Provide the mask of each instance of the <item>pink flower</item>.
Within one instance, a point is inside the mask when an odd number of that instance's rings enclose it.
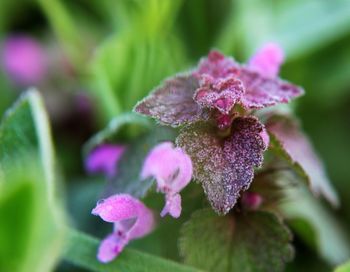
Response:
[[[89,173],[96,173],[101,172],[105,174],[106,176],[111,177],[115,176],[117,173],[118,162],[119,162],[125,150],[125,147],[121,145],[103,144],[94,149],[88,156],[85,162],[85,167]]]
[[[22,85],[27,85],[36,84],[41,81],[42,81],[46,73],[47,67],[47,61],[45,53],[41,47],[39,43],[30,37],[24,36],[15,36],[10,38],[9,38],[4,42],[2,56],[4,69],[15,82]]]
[[[180,148],[174,148],[173,144],[169,142],[165,142],[158,145],[152,149],[145,160],[142,171],[141,176],[144,179],[153,176],[157,182],[157,190],[165,194],[166,201],[165,206],[161,212],[161,216],[164,216],[168,213],[177,219],[181,213],[181,197],[179,193],[190,181],[192,177],[192,163],[190,157]]]
[[[96,206],[92,211],[93,216],[94,215],[100,216],[104,221],[114,223],[114,228],[113,233],[107,236],[101,243],[99,248],[97,257],[99,261],[106,263],[111,261],[118,256],[123,249],[129,242],[131,240],[143,237],[151,232],[154,227],[154,217],[152,211],[143,204],[142,202],[128,194],[117,194],[98,202]]]
[[[273,78],[273,77],[277,77],[280,67],[284,60],[284,53],[282,48],[278,44],[272,43],[267,43],[254,54],[251,58],[249,62],[249,67],[255,70],[261,74],[265,76]]]

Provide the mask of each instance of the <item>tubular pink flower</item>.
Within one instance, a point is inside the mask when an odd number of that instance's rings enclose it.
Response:
[[[30,37],[24,36],[15,36],[9,38],[4,42],[2,56],[4,69],[15,82],[22,85],[27,85],[36,84],[41,81],[42,81],[46,73],[47,67],[47,58],[44,52],[39,43]]]
[[[272,78],[277,76],[279,72],[280,67],[284,60],[284,53],[282,48],[278,44],[274,43],[267,43],[254,54],[251,58],[249,62],[249,67],[255,70],[261,74],[267,77],[271,77]]]
[[[131,240],[142,237],[150,233],[154,227],[154,217],[152,211],[143,204],[142,202],[128,194],[117,194],[98,202],[96,206],[92,211],[92,215],[100,216],[104,221],[114,223],[114,228],[113,233],[109,235],[101,242],[97,256],[98,260],[105,263],[111,261],[118,256],[123,249],[129,242]]]
[[[85,167],[89,173],[96,173],[103,172],[106,176],[111,177],[115,176],[117,173],[118,162],[119,162],[125,150],[125,146],[108,144],[103,144],[94,149],[88,156],[85,162]]]
[[[164,216],[168,213],[177,219],[181,213],[181,197],[179,193],[190,181],[192,177],[192,172],[193,172],[191,159],[181,148],[177,147],[175,149],[171,142],[165,142],[158,145],[152,149],[146,158],[142,169],[141,176],[144,179],[153,176],[157,182],[157,190],[165,194],[166,200],[165,206],[160,216]]]

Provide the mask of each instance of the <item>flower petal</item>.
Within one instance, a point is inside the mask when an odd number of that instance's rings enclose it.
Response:
[[[158,145],[152,149],[145,160],[142,172],[141,173],[142,178],[144,179],[151,176],[155,177],[157,181],[158,189],[163,192],[167,192],[176,193],[180,191],[190,182],[192,175],[192,164],[190,159],[188,155],[184,153],[181,148],[175,148],[171,142],[165,142]]]
[[[176,194],[174,195],[166,195],[166,203],[160,215],[163,217],[168,213],[172,216],[172,217],[177,218],[181,215],[181,209],[182,211],[181,204],[181,198],[180,194]]]
[[[274,43],[267,43],[254,54],[251,58],[249,62],[249,67],[261,74],[261,75],[272,78],[277,77],[280,67],[284,60],[284,53],[282,48],[278,44]]]
[[[118,194],[110,197],[106,199],[101,200],[98,202],[96,207],[92,210],[92,214],[99,216],[106,222],[115,222],[129,219],[138,217],[139,215],[140,206],[144,205],[138,200],[127,194]]]
[[[105,173],[109,177],[114,177],[117,173],[117,165],[123,154],[125,150],[125,147],[121,145],[103,144],[94,149],[88,156],[85,162],[85,167],[89,173],[96,173],[100,172]]]
[[[24,36],[15,36],[9,38],[5,41],[2,56],[4,68],[9,75],[18,83],[24,85],[31,85],[36,84],[41,81],[44,77],[46,73],[47,67],[47,58],[44,52],[39,43],[30,37]]]
[[[125,246],[126,246],[129,241],[124,238],[120,237],[119,238],[117,233],[112,233],[103,240],[100,245],[98,251],[97,257],[100,262],[106,263],[111,261],[118,256]]]

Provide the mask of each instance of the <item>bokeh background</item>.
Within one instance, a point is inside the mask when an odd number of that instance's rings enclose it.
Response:
[[[135,103],[168,76],[191,67],[212,48],[217,48],[241,61],[246,61],[256,48],[269,41],[278,42],[286,51],[286,61],[281,70],[282,77],[304,87],[307,93],[292,105],[300,119],[304,129],[312,140],[318,152],[324,161],[330,177],[341,198],[341,207],[333,212],[346,230],[350,230],[350,11],[350,1],[346,0],[138,0],[62,1],[54,0],[0,0],[0,48],[1,60],[0,83],[0,116],[24,90],[31,86],[36,86],[44,96],[53,130],[53,135],[64,183],[67,208],[72,215],[70,219],[78,228],[99,235],[99,231],[91,227],[91,223],[79,218],[80,213],[88,214],[96,198],[96,187],[100,186],[101,182],[87,178],[84,172],[81,147],[92,134],[105,126],[110,119],[123,112],[130,111]],[[291,271],[329,271],[330,267],[302,242],[296,238],[297,253],[296,261],[287,268]],[[69,271],[70,265],[62,264],[56,269]]]

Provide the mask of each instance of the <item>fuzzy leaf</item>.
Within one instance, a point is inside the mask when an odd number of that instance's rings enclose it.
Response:
[[[190,75],[178,75],[178,76],[168,79],[164,82],[164,84],[157,88],[148,96],[137,104],[134,109],[137,112],[147,116],[151,116],[161,123],[166,125],[177,126],[186,123],[192,123],[202,119],[206,119],[205,113],[202,110],[193,99],[195,90],[199,87],[198,80],[194,77]]]
[[[275,105],[281,103],[287,103],[291,100],[303,94],[304,93],[303,89],[297,86],[285,81],[283,81],[277,78],[273,78],[265,77],[254,71],[244,67],[241,67],[238,72],[238,78],[242,81],[245,88],[245,94],[242,96],[241,101],[242,105],[247,108],[253,108],[258,109],[266,107]]]
[[[176,141],[178,146],[182,147],[192,160],[194,168],[194,177],[201,183],[210,202],[215,211],[220,214],[225,214],[234,206],[242,191],[246,190],[250,185],[254,175],[254,171],[253,166],[257,167],[261,165],[263,158],[262,153],[267,148],[260,133],[265,129],[256,118],[250,117],[241,117],[235,119],[232,125],[232,131],[230,136],[226,138],[222,138],[216,135],[216,129],[208,125],[200,124],[190,126],[183,129],[178,137]]]
[[[222,217],[217,216],[210,209],[206,209],[195,212],[187,223],[183,225],[181,232],[182,234],[179,245],[186,264],[208,271],[223,271],[283,271],[284,263],[291,260],[293,256],[293,249],[290,244],[291,239],[291,235],[289,231],[277,217],[273,214],[265,212],[253,212],[232,214]]]
[[[309,181],[312,191],[317,195],[323,195],[329,202],[335,206],[339,206],[339,201],[337,195],[330,182],[325,171],[322,163],[316,154],[310,142],[305,134],[303,134],[297,123],[288,117],[279,115],[281,116],[273,116],[267,123],[267,129],[272,135],[271,140],[272,147],[275,152],[282,155],[296,170],[300,174]]]
[[[0,271],[52,271],[58,259],[64,236],[64,220],[60,205],[55,202],[55,160],[48,117],[41,97],[38,91],[32,89],[22,94],[15,104],[4,115],[0,127],[0,218],[2,218],[0,226]]]

